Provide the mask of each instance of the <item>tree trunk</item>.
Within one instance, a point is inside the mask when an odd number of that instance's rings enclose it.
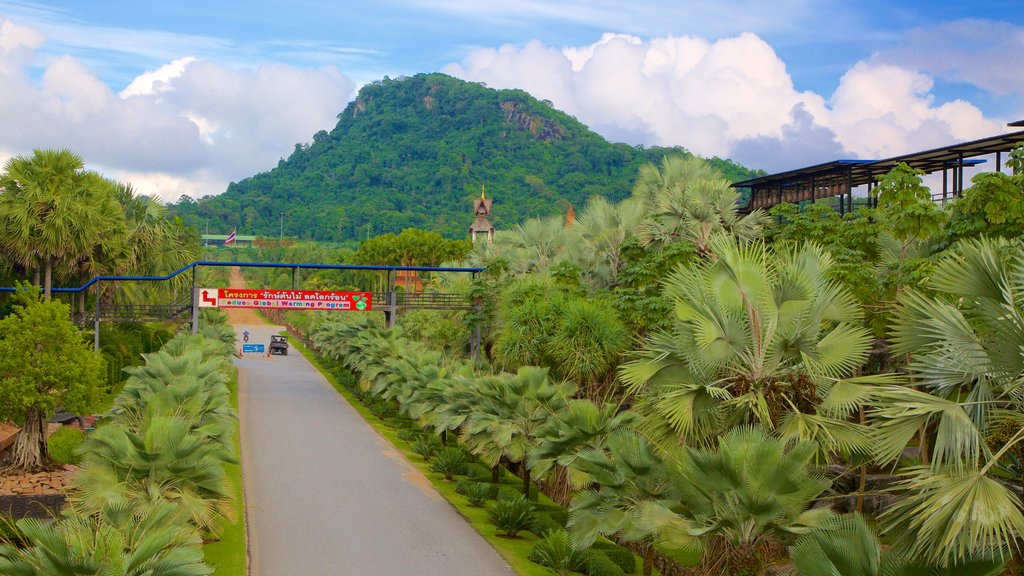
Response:
[[[447,447],[447,430],[442,430],[440,436],[441,443],[443,447]]]
[[[500,463],[496,463],[491,470],[492,474],[492,478],[491,482],[496,484],[500,481],[499,474],[499,469]]]
[[[37,265],[33,270],[33,285],[38,286],[40,286],[40,269]]]
[[[46,431],[47,424],[44,412],[35,404],[27,408],[25,422],[13,445],[13,455],[12,468],[30,471],[41,469],[48,458]]]
[[[859,481],[856,502],[856,513],[862,513],[865,493],[866,489],[867,469],[867,464],[865,463],[861,465],[859,472]],[[859,406],[858,419],[861,425],[865,425],[865,414],[863,405]]]
[[[529,468],[526,465],[525,460],[522,464],[523,490],[523,493],[526,498],[529,498],[529,491],[531,483],[531,476]]]
[[[48,258],[45,263],[44,288],[44,296],[46,301],[49,301],[51,299],[52,277],[52,266],[53,264],[52,259]]]
[[[654,549],[651,544],[647,544],[644,549],[642,572],[643,576],[651,576],[653,572],[654,558]]]

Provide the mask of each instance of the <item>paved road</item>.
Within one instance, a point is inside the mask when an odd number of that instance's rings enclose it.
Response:
[[[238,358],[242,447],[252,574],[259,576],[402,576],[451,576],[512,575],[511,569],[497,553],[387,440],[377,434],[298,351],[286,356]],[[269,344],[269,334],[277,332],[272,326],[235,324],[236,332],[250,331],[250,342]]]

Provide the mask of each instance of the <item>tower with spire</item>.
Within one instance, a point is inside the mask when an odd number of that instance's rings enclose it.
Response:
[[[474,199],[474,208],[475,220],[469,230],[472,242],[476,243],[477,235],[486,235],[488,243],[492,243],[495,231],[494,226],[490,223],[489,218],[491,214],[492,199],[486,198],[485,191],[485,185],[481,184],[481,194],[479,199]]]

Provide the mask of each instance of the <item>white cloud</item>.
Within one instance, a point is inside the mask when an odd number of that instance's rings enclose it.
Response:
[[[189,56],[187,57],[179,58],[153,71],[148,70],[134,79],[130,84],[118,94],[123,98],[141,95],[158,93],[169,89],[169,84],[171,80],[182,77],[188,64],[197,61],[195,57]]]
[[[182,193],[198,196],[223,192],[227,183],[273,167],[279,158],[291,153],[294,143],[308,141],[317,130],[331,129],[355,89],[352,81],[334,67],[300,69],[277,63],[238,69],[184,55],[136,78],[118,95],[80,60],[67,56],[46,59],[40,76],[29,68],[38,59],[35,52],[44,47],[44,38],[36,31],[0,19],[0,145],[0,151],[28,155],[34,148],[67,147],[81,154],[91,166],[102,166],[105,174],[130,175],[139,191],[173,199]]]
[[[986,118],[976,106],[962,100],[937,104],[931,94],[932,80],[926,75],[891,65],[861,62],[850,68],[830,97],[795,87],[784,63],[769,44],[753,33],[713,41],[693,36],[669,36],[645,40],[630,35],[607,34],[591,45],[555,49],[534,41],[520,47],[508,45],[495,49],[476,49],[461,62],[444,68],[447,73],[500,88],[522,88],[572,114],[607,137],[650,145],[680,145],[703,155],[734,156],[751,166],[778,169],[831,159],[837,156],[866,158],[893,155],[997,133],[1002,124]]]

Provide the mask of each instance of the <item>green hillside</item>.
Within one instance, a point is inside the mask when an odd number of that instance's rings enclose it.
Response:
[[[569,203],[579,209],[592,194],[618,200],[628,196],[639,165],[685,149],[647,148],[610,143],[575,119],[520,90],[497,90],[441,74],[423,74],[408,78],[386,79],[365,86],[342,113],[334,130],[315,133],[312,144],[296,146],[294,152],[274,169],[229,185],[226,193],[197,201],[184,197],[173,209],[198,229],[225,230],[237,225],[239,234],[278,235],[283,211],[284,235],[321,240],[344,241],[414,227],[436,231],[453,238],[464,237],[471,221],[472,201],[485,183],[488,196],[495,198],[493,223],[501,230],[527,218],[566,212]],[[716,158],[711,161],[730,179],[744,179],[756,174],[734,163]]]

